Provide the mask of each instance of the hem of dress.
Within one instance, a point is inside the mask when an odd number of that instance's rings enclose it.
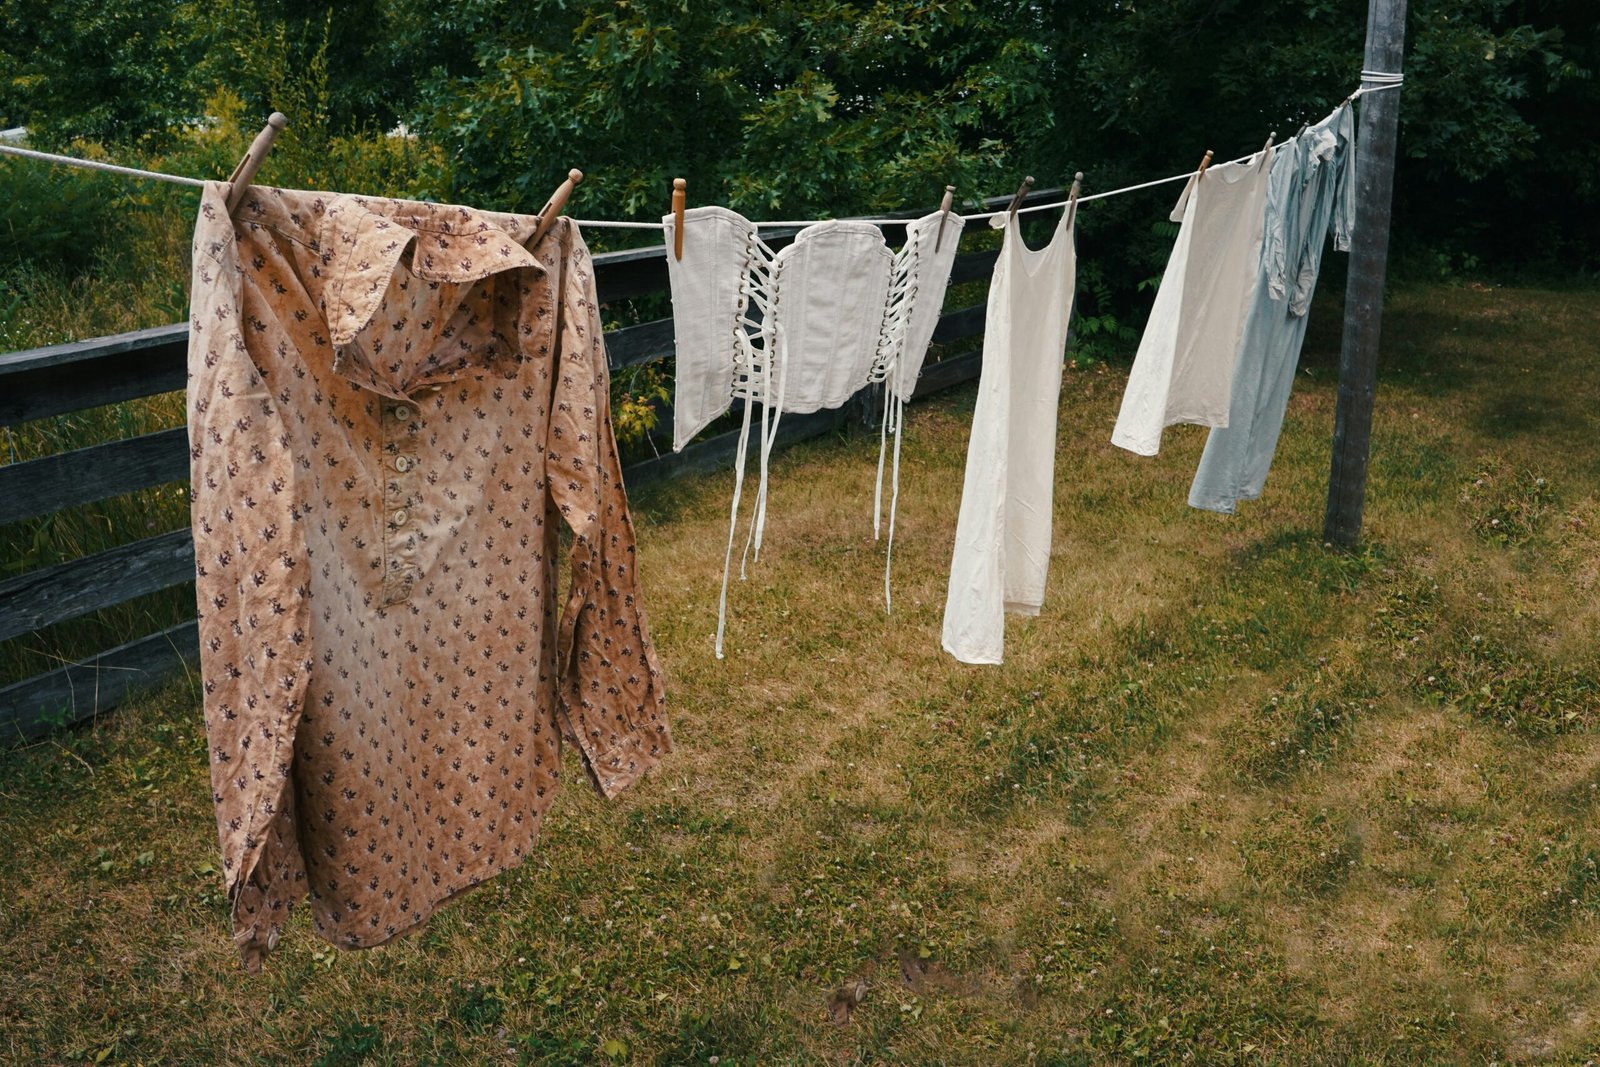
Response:
[[[1264,494],[1264,486],[1261,488],[1241,490],[1238,500],[1245,501],[1252,501],[1259,500]]]
[[[242,967],[248,974],[255,975],[260,974],[266,960],[274,950],[276,938],[271,935],[262,936],[259,923],[251,925],[247,930],[235,932],[232,939]]]
[[[328,936],[313,929],[319,938],[342,949],[365,950],[381,947],[417,931],[440,911],[468,893],[521,866],[531,858],[542,834],[536,834],[528,843],[522,856],[513,863],[502,865],[478,880],[465,882],[448,889],[429,902],[427,909],[408,925],[374,938],[360,938],[353,935],[340,939]],[[612,792],[604,795],[609,798],[635,782],[659,762],[659,755],[629,777]],[[309,906],[314,912],[316,905],[314,901]],[[663,748],[662,755],[666,754],[671,748]]]
[[[971,655],[960,652],[953,648],[948,641],[941,643],[944,651],[959,661],[971,665],[998,665],[1002,663],[1001,655],[997,655],[992,658],[981,655]]]
[[[476,882],[467,882],[454,887],[430,902],[427,911],[405,926],[371,939],[366,938],[329,936],[314,928],[313,932],[318,938],[343,950],[358,950],[363,951],[382,947],[405,936],[415,933],[443,909],[468,893],[519,867],[531,857],[533,847],[531,843],[528,850],[515,864],[502,867]],[[309,906],[315,910],[315,902]]]
[[[1017,601],[1007,601],[1004,605],[1004,612],[1011,614],[1028,617],[1035,617],[1039,615],[1042,608],[1042,604],[1033,604]]]
[[[1230,421],[1230,412],[1205,414],[1178,411],[1169,413],[1163,428],[1179,425],[1196,425],[1215,430],[1228,428]]]
[[[1159,437],[1152,443],[1146,441],[1134,439],[1125,434],[1114,432],[1111,438],[1111,443],[1115,446],[1142,456],[1154,456],[1159,453],[1160,443]]]
[[[1199,499],[1191,496],[1188,501],[1189,506],[1195,509],[1208,511],[1219,514],[1232,515],[1236,514],[1237,500],[1231,500],[1219,498]]]

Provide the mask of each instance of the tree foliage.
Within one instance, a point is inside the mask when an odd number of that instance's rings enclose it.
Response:
[[[571,166],[584,168],[583,214],[651,218],[664,210],[671,177],[688,177],[692,203],[725,203],[760,218],[839,215],[932,205],[947,181],[968,197],[1011,191],[1025,172],[1056,185],[1081,168],[1095,190],[1185,169],[1208,147],[1227,158],[1318,118],[1358,82],[1367,5],[1361,0],[933,0],[899,4],[779,0],[708,5],[679,0],[369,0],[331,6],[312,0],[220,0],[219,4],[15,0],[0,10],[0,123],[27,123],[42,144],[84,137],[112,144],[161,144],[222,86],[258,110],[290,110],[308,159],[324,157],[336,134],[408,123],[449,161],[415,186],[487,206],[526,209],[537,206]],[[1600,82],[1600,8],[1590,0],[1412,0],[1397,195],[1397,238],[1485,257],[1594,267],[1600,219]],[[1149,228],[1153,194],[1103,202],[1084,215],[1085,239],[1099,244],[1115,277],[1158,266],[1162,242]]]
[[[197,12],[183,5],[135,0],[9,0],[0,7],[0,126],[28,124],[37,144],[62,145],[79,138],[122,144],[164,144],[197,116],[197,99],[189,73],[200,52]]]
[[[650,218],[664,207],[670,177],[689,177],[692,202],[720,202],[761,217],[811,217],[918,207],[951,180],[969,197],[1007,192],[1025,172],[1059,185],[1080,168],[1102,190],[1190,167],[1207,147],[1231,157],[1318,119],[1359,82],[1367,5],[1360,0],[1048,0],[1022,5],[969,0],[911,4],[786,3],[695,5],[678,0],[620,0],[610,3],[403,0],[413,25],[447,25],[446,66],[420,84],[415,117],[455,159],[454,194],[508,206],[536,205],[571,165],[583,167],[593,178],[582,194],[586,212]],[[1600,9],[1585,0],[1414,0],[1409,20],[1396,213],[1399,239],[1515,260],[1595,266],[1600,213],[1600,137],[1593,117],[1600,112]],[[1149,232],[1149,200],[1132,196],[1085,215],[1086,236],[1129,277],[1160,263],[1162,242]],[[1514,241],[1493,224],[1510,210],[1527,216]]]
[[[954,180],[970,190],[1000,174],[1012,149],[1008,136],[1042,106],[1043,45],[997,6],[970,3],[855,6],[841,3],[703,5],[674,0],[641,0],[607,5],[501,4],[496,0],[449,4],[454,18],[500,12],[498,32],[476,42],[474,76],[434,78],[424,89],[421,128],[454,150],[458,191],[502,206],[538,204],[570,166],[583,167],[593,180],[583,191],[586,208],[638,217],[659,214],[671,177],[686,176],[694,203],[720,202],[758,216],[844,214],[936,202],[943,185]]]

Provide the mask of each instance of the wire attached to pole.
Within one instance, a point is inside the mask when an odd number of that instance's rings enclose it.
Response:
[[[201,187],[206,183],[200,179],[116,165],[0,144],[0,154],[11,155],[57,164],[192,187]],[[1401,87],[1404,79],[1401,74],[1363,70],[1363,81],[1378,84],[1363,84],[1341,102],[1341,106],[1367,94]],[[1079,204],[1191,179],[1195,172],[1186,171],[1182,173],[1076,198]],[[574,219],[584,229],[615,229],[660,230],[661,223],[608,220]],[[751,223],[758,228],[805,227],[826,220],[771,220]],[[1017,207],[1017,215],[1062,208],[1069,203],[1068,198],[1048,203]],[[1006,212],[1002,210],[957,214],[967,222],[991,219]],[[904,225],[908,220],[904,218],[865,218],[852,220],[877,225]],[[1256,154],[1251,153],[1228,162],[1245,162]]]

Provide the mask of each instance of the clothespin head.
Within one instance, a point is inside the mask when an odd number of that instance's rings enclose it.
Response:
[[[1213,150],[1207,149],[1197,169],[1190,177],[1179,200],[1180,204],[1185,203],[1195,189],[1213,157]]]
[[[1066,225],[1070,230],[1075,220],[1075,214],[1082,183],[1084,176],[1082,171],[1075,173],[1068,200]]]
[[[575,168],[570,170],[566,179],[556,190],[538,214],[534,234],[529,242],[530,246],[536,244],[548,230],[551,222],[563,209],[575,186],[583,180],[584,176],[582,171]]]
[[[228,180],[231,185],[225,199],[226,208],[230,216],[242,199],[243,195],[269,151],[278,133],[287,126],[287,118],[283,113],[275,111],[269,115],[266,125],[256,137]]]
[[[949,216],[953,195],[956,187],[952,185],[946,185],[940,207],[941,217],[934,247],[935,253],[939,251],[942,241],[942,236]]]
[[[684,215],[686,203],[686,179],[676,177],[673,181],[673,190],[671,198],[671,206],[674,219],[674,254],[677,261],[681,261],[683,257],[684,233]]]
[[[1276,134],[1274,130],[1269,136],[1262,150],[1263,158],[1263,163],[1270,159],[1271,150],[1275,141]]]
[[[1008,208],[1008,216],[1014,217],[1028,192],[1034,184],[1035,178],[1030,175],[1025,177]]]

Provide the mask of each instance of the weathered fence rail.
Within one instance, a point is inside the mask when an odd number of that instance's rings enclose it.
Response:
[[[0,355],[0,427],[184,389],[188,330],[181,324]],[[0,642],[194,580],[193,545],[187,528],[140,540],[99,553],[0,580]],[[135,690],[158,682],[198,662],[197,628],[193,619],[72,664],[0,688],[0,741],[24,740],[114,707]],[[186,430],[177,428],[0,466],[0,525],[26,520],[71,507],[188,479],[189,459]],[[664,293],[668,288],[665,248],[659,246],[595,256],[596,282],[601,302]],[[630,485],[730,465],[737,434],[725,433],[624,469]],[[672,320],[665,318],[607,332],[607,349],[613,371],[672,355]],[[970,351],[926,366],[916,389],[919,398],[978,376],[979,352]],[[984,308],[980,303],[943,314],[934,341],[948,346],[978,337],[984,328]],[[846,409],[783,419],[778,447],[829,432],[846,422]],[[997,254],[986,250],[957,256],[951,284],[987,278]],[[1060,200],[1060,189],[1032,192],[1029,204]],[[767,231],[763,237],[777,246],[787,242],[795,231]],[[904,240],[903,227],[884,227],[892,245]]]

